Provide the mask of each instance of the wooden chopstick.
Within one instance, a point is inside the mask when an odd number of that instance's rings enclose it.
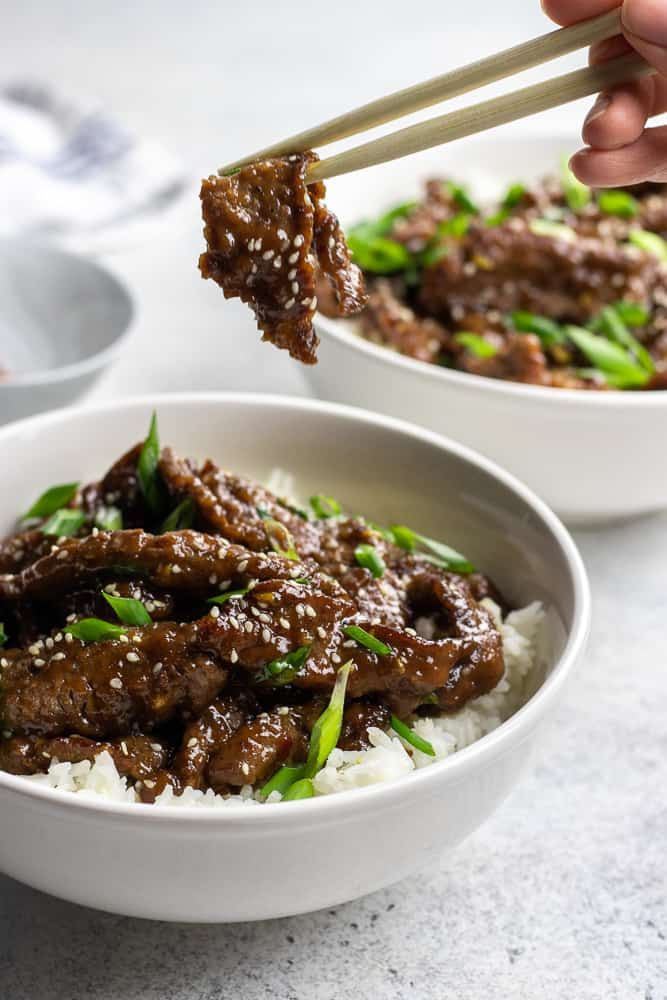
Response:
[[[603,64],[575,71],[529,87],[437,117],[358,146],[313,164],[307,171],[306,179],[310,183],[389,161],[461,138],[565,104],[624,82],[651,74],[656,71],[635,52]]]
[[[222,175],[248,163],[320,147],[490,84],[620,33],[621,29],[620,7],[597,17],[551,32],[442,75],[374,101],[229,164],[217,172]]]

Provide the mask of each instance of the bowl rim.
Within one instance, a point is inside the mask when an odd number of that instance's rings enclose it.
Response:
[[[123,302],[126,314],[121,328],[113,334],[113,340],[100,350],[77,361],[47,369],[40,369],[9,375],[6,381],[0,383],[0,393],[59,383],[78,378],[105,367],[113,361],[129,336],[137,317],[137,300],[125,281],[110,268],[101,262],[55,245],[40,243],[27,245],[13,237],[0,240],[0,250],[18,245],[23,249],[30,248],[31,252],[44,253],[65,258],[69,261],[69,266],[101,276],[108,284],[110,293]]]
[[[371,342],[351,328],[355,320],[336,320],[317,312],[315,318],[316,328],[327,336],[339,341],[354,351],[358,351],[385,365],[404,369],[420,377],[443,382],[443,391],[448,384],[480,393],[486,392],[519,400],[548,402],[558,406],[573,405],[608,408],[622,405],[642,409],[653,409],[667,406],[667,390],[624,391],[620,390],[601,392],[541,386],[493,378],[447,368],[412,358],[386,347]]]
[[[149,410],[172,405],[187,407],[213,407],[221,403],[253,408],[267,405],[305,414],[317,412],[384,429],[416,440],[459,458],[500,482],[527,504],[560,548],[570,574],[573,603],[572,624],[563,650],[545,681],[526,703],[496,729],[446,759],[410,773],[408,780],[399,779],[297,802],[275,803],[265,808],[241,803],[212,809],[193,806],[172,807],[89,798],[53,788],[0,771],[0,789],[57,809],[102,816],[106,819],[207,826],[261,828],[289,823],[326,822],[332,810],[338,819],[366,808],[380,808],[398,795],[432,791],[439,781],[455,784],[486,761],[522,741],[537,726],[581,657],[590,631],[591,599],[589,582],[583,561],[569,532],[548,506],[518,479],[469,447],[403,420],[336,403],[275,394],[222,392],[218,393],[169,393],[144,395],[97,405],[83,405],[40,414],[0,427],[0,445],[9,438],[48,424],[66,424],[71,420],[108,416],[122,410]]]

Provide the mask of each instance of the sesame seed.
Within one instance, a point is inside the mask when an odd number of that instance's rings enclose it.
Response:
[[[123,686],[120,678],[115,677],[110,680],[110,687],[116,690],[121,690]]]
[[[308,307],[309,306],[311,302],[311,297],[307,297],[303,299],[301,303],[304,307]]]
[[[271,622],[271,618],[268,614],[264,613],[259,613],[257,617],[258,617],[259,621],[263,623],[264,624],[270,624]]]
[[[52,661],[61,661],[65,659],[66,659],[66,654],[63,652],[56,652],[52,657]]]
[[[291,289],[294,295],[298,294],[300,285],[295,280],[291,285]]]
[[[150,789],[154,788],[156,783],[154,780],[146,779],[145,779],[143,783],[146,788]]]
[[[55,637],[55,642],[61,642],[63,638],[63,636],[62,632],[58,632]],[[73,616],[68,617],[67,622],[75,620],[76,615],[71,615]]]
[[[38,654],[40,650],[40,647],[36,644],[32,644],[32,645],[28,647],[28,652],[33,656]]]
[[[195,737],[191,737],[193,738],[190,738],[187,744],[188,749],[189,748],[194,748],[198,745],[198,741]]]
[[[298,251],[293,253],[288,257],[288,263],[292,264],[296,263],[299,259],[300,253],[299,255]]]
[[[34,660],[34,664],[36,667],[40,667],[44,666],[45,662],[45,660],[40,658],[35,658]]]
[[[254,248],[257,251],[261,250],[262,244],[262,238],[260,237],[255,239]]]
[[[256,274],[258,270],[258,266],[257,265],[254,261],[251,266],[251,272],[252,274]]]
[[[271,639],[271,633],[269,629],[265,627],[262,630],[261,634],[263,642],[268,643]]]
[[[297,272],[297,268],[293,268],[288,272],[287,277],[289,281],[293,280],[296,276]]]
[[[276,230],[276,234],[280,240],[287,240],[288,238],[287,234],[284,229],[280,228]]]
[[[65,550],[61,550],[58,554],[56,558],[59,560],[67,559],[68,557],[68,552]]]
[[[70,644],[74,641],[73,636],[69,633],[68,632],[65,636],[65,642],[69,644]]]
[[[155,675],[159,674],[163,667],[163,663],[161,661],[156,663],[153,667],[153,674]]]
[[[9,661],[5,658],[4,657],[0,659],[0,667],[5,668],[9,665]]]
[[[289,710],[288,706],[280,706],[277,710],[277,714],[281,716],[284,716],[288,714]]]
[[[129,662],[135,663],[140,661],[140,658],[138,654],[132,651],[131,651],[126,654],[126,660]]]
[[[216,619],[220,616],[220,608],[217,606],[213,606],[210,611],[210,616]]]
[[[290,627],[290,622],[284,617],[280,619],[280,625],[285,629],[289,629]]]
[[[122,633],[119,637],[120,641],[127,644],[130,642],[129,637],[124,633]]]
[[[310,304],[310,307],[312,311],[316,310],[318,302],[317,296],[313,296],[312,300]]]
[[[218,550],[218,557],[223,560],[226,556],[226,549],[224,546],[220,546]]]
[[[335,238],[331,235],[328,240],[328,248],[333,249],[335,245]]]
[[[171,568],[171,572],[175,575],[179,574],[182,572],[181,567],[176,564],[172,564]]]
[[[310,617],[316,617],[316,612],[314,608],[310,605],[308,604],[309,605],[305,605],[305,613]]]
[[[238,572],[243,573],[247,568],[248,564],[248,560],[243,560],[238,563],[238,564],[237,568]]]
[[[121,743],[121,748],[122,752],[126,757],[128,754],[128,750],[127,745],[123,740]]]
[[[260,612],[258,608],[254,607],[251,607],[251,612],[255,617],[259,618],[260,616]]]
[[[305,613],[305,609],[303,604],[302,603],[298,603],[295,608],[296,612],[299,617],[303,617]]]
[[[232,663],[236,663],[239,659],[238,654],[235,648],[232,648],[231,652],[230,653],[230,660]]]
[[[291,297],[285,303],[285,309],[289,309],[293,307],[295,303],[295,298]]]
[[[293,241],[293,245],[298,248],[304,244],[304,239],[303,235],[299,233],[294,237]]]
[[[262,259],[267,261],[272,259],[274,256],[275,252],[271,249],[269,249],[262,254]]]
[[[326,639],[326,631],[323,626],[318,626],[317,628],[317,632],[318,636],[322,639]]]
[[[253,622],[249,620],[247,620],[244,626],[245,630],[247,633],[251,633],[253,631],[254,627]]]
[[[236,628],[234,629],[239,629],[239,623],[237,619],[232,615],[230,615],[228,620],[231,627]]]
[[[279,255],[275,257],[273,264],[274,268],[279,269],[282,265],[282,257]]]
[[[251,238],[248,242],[248,251],[253,252],[255,248],[255,242],[254,238]]]
[[[242,773],[246,776],[248,776],[250,772],[249,764],[247,762],[243,762],[241,766]]]
[[[54,646],[54,642],[52,638],[48,637],[45,641],[46,648],[51,650]]]
[[[155,743],[151,743],[150,745],[152,750],[153,750],[157,753],[163,752],[162,751],[162,746],[159,744]]]
[[[331,658],[334,663],[340,663],[341,659],[340,655],[336,653],[331,653]]]

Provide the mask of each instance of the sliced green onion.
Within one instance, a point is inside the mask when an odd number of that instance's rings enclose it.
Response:
[[[605,337],[599,336],[583,328],[569,325],[566,329],[568,336],[585,356],[598,368],[604,373],[607,380],[618,388],[642,387],[647,382],[650,376],[646,371],[636,364],[630,354],[619,345],[612,342]]]
[[[433,757],[437,755],[432,744],[417,734],[408,726],[400,720],[394,715],[391,716],[391,727],[400,737],[421,752]]]
[[[577,238],[576,232],[570,227],[566,225],[546,219],[537,219],[529,221],[529,228],[536,235],[549,237],[566,242],[574,242]]]
[[[499,225],[507,219],[515,207],[520,203],[527,191],[526,185],[519,183],[514,183],[507,191],[501,203],[500,209],[485,220],[485,224],[490,227]]]
[[[511,314],[511,321],[516,331],[527,333],[533,333],[538,336],[542,343],[548,347],[565,344],[567,339],[565,334],[560,325],[549,318],[523,311],[516,311]]]
[[[283,801],[290,801],[306,799],[314,796],[314,788],[312,780],[308,778],[304,778],[294,782],[288,789],[283,797]]]
[[[461,212],[448,219],[438,224],[438,233],[442,236],[453,236],[457,238],[463,237],[467,232],[470,226],[471,220],[471,215],[466,212]]]
[[[312,778],[323,767],[331,752],[336,746],[340,737],[342,727],[347,681],[352,665],[349,661],[338,670],[334,687],[329,704],[314,724],[311,735],[308,757],[306,762],[304,774],[306,778]]]
[[[446,181],[444,185],[459,209],[468,214],[475,215],[479,213],[479,208],[471,199],[465,187],[454,183],[450,181]]]
[[[376,231],[378,235],[385,235],[389,233],[397,220],[408,216],[419,204],[415,201],[409,201],[399,205],[382,215],[374,224]]]
[[[471,332],[459,332],[454,335],[454,341],[464,347],[471,353],[478,358],[485,359],[494,357],[498,351],[497,346],[491,343],[482,336]]]
[[[269,781],[265,783],[261,790],[261,795],[265,800],[272,792],[277,791],[284,797],[290,787],[304,777],[305,765],[301,765],[284,765],[275,773]]]
[[[221,605],[232,599],[245,596],[248,592],[248,588],[231,590],[216,596],[212,597],[207,600],[207,603],[217,605]]]
[[[407,248],[397,241],[371,234],[359,226],[347,232],[347,243],[355,263],[365,272],[380,274],[390,274],[403,270],[410,265],[412,258]]]
[[[650,313],[646,308],[637,303],[626,301],[620,301],[613,304],[613,307],[624,323],[632,327],[645,326],[650,321]]]
[[[640,204],[634,197],[627,192],[619,190],[610,190],[599,191],[597,199],[600,210],[606,214],[617,216],[628,219],[633,218],[640,212]]]
[[[159,530],[159,533],[182,530],[192,527],[196,509],[192,498],[187,497],[175,507],[173,511],[165,518]]]
[[[95,515],[95,526],[102,531],[113,531],[122,530],[123,526],[123,518],[121,510],[114,506],[110,506],[100,508]]]
[[[143,445],[137,464],[137,477],[143,495],[151,511],[155,514],[160,514],[164,506],[162,488],[159,476],[158,468],[160,456],[160,446],[156,412],[153,412],[148,433]]]
[[[340,515],[342,511],[341,505],[332,497],[319,494],[311,497],[309,502],[317,518],[322,519],[335,517]]]
[[[5,630],[4,623],[0,622],[0,647],[5,645],[7,641],[7,635]]]
[[[418,268],[424,269],[432,266],[441,259],[449,254],[449,249],[446,245],[438,244],[433,244],[425,249],[422,253],[417,256],[416,261],[416,265],[414,274],[416,284],[419,279]]]
[[[291,682],[298,673],[310,654],[311,646],[307,645],[298,648],[291,652],[268,663],[255,678],[258,682],[270,680],[275,684],[283,685]]]
[[[384,575],[386,568],[384,561],[378,550],[373,545],[367,544],[361,544],[356,547],[354,555],[358,565],[369,570],[374,578],[378,579]]]
[[[87,520],[86,514],[78,510],[67,508],[62,508],[51,515],[41,527],[40,531],[46,535],[62,537],[70,537],[76,534],[82,526]]]
[[[102,591],[102,595],[115,612],[118,618],[123,624],[133,626],[142,626],[151,624],[152,620],[143,603],[139,600],[132,598],[125,598],[112,595],[105,591]]]
[[[581,182],[570,169],[567,156],[562,159],[561,174],[561,182],[565,199],[569,207],[573,212],[577,212],[583,209],[591,200],[591,192],[590,188]]]
[[[421,548],[426,548],[428,555],[420,554],[442,568],[463,574],[468,574],[474,572],[474,567],[465,556],[445,544],[422,535],[403,525],[392,525],[390,529],[395,543],[406,551],[413,552]]]
[[[126,634],[127,630],[121,627],[96,618],[85,618],[77,623],[66,626],[63,631],[85,642],[93,642],[107,640],[117,639]]]
[[[667,242],[658,234],[641,229],[631,230],[628,236],[629,241],[638,248],[656,257],[662,262],[667,262]]]
[[[39,497],[28,511],[23,515],[22,520],[37,518],[47,518],[61,508],[66,506],[74,497],[79,486],[78,482],[65,484],[55,486],[47,490]]]
[[[290,532],[282,523],[272,518],[269,518],[264,521],[264,525],[268,542],[273,551],[282,556],[293,561],[300,561],[299,555],[295,547],[294,541]]]
[[[279,504],[290,512],[298,516],[305,521],[310,521],[310,515],[308,511],[284,499],[278,499]]]
[[[393,650],[386,644],[361,627],[354,625],[344,627],[344,634],[349,638],[354,640],[372,652],[380,656],[387,656],[392,654]]]
[[[645,370],[652,376],[655,372],[655,364],[651,355],[644,345],[639,342],[629,330],[615,308],[607,305],[602,311],[599,317],[599,328],[611,340],[623,347],[627,348]]]

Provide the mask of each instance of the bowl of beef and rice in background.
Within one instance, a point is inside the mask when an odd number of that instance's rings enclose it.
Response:
[[[667,433],[667,341],[665,311],[665,189],[649,185],[633,191],[590,192],[564,171],[567,155],[580,145],[576,136],[538,139],[519,135],[452,145],[329,182],[328,202],[340,218],[358,263],[370,276],[371,306],[361,317],[339,320],[324,316],[322,299],[315,326],[320,336],[319,363],[305,369],[306,378],[317,396],[406,419],[454,438],[499,463],[535,490],[567,523],[585,525],[641,515],[667,507],[667,465],[656,460],[655,442]]]
[[[356,749],[332,749],[326,744],[336,695],[328,689],[312,732],[307,767],[317,735],[328,755],[309,773],[307,797],[245,785],[207,784],[175,789],[167,782],[151,797],[117,768],[112,752],[73,762],[50,759],[33,775],[0,772],[0,810],[3,816],[0,867],[15,878],[69,900],[118,913],[166,920],[229,921],[276,917],[334,905],[395,882],[449,851],[491,814],[518,781],[584,648],[591,610],[586,575],[571,538],[546,506],[509,474],[458,444],[396,420],[333,404],[274,397],[225,394],[156,397],[40,416],[0,429],[8,477],[0,508],[3,535],[16,531],[17,517],[54,484],[95,482],[132,444],[145,442],[135,456],[138,478],[145,477],[151,413],[157,416],[161,444],[200,463],[221,461],[224,469],[268,486],[263,502],[283,511],[300,546],[298,517],[315,530],[361,532],[367,543],[354,549],[355,577],[373,583],[380,550],[388,568],[397,556],[450,582],[496,637],[503,667],[483,694],[450,704],[449,711],[405,709],[403,721],[369,726],[365,743]],[[57,538],[51,552],[40,552],[43,570],[67,590],[66,560],[79,544],[99,549],[101,536],[122,547],[125,530],[109,509],[119,498],[110,493],[93,515],[105,521],[82,538]],[[241,587],[212,573],[209,590],[202,593],[204,626],[191,611],[187,619],[209,636],[228,619],[235,599],[248,612],[256,579]],[[275,593],[310,584],[297,565],[284,524],[254,505],[253,525],[265,525],[280,580]],[[397,640],[418,651],[458,642],[475,661],[475,638],[445,639],[427,606]],[[357,612],[367,629],[347,626],[347,656],[382,672],[381,625]],[[33,640],[39,664],[80,670],[96,638],[76,639],[77,665],[61,633]],[[169,516],[158,546],[189,539],[201,510],[183,520],[184,500]],[[31,586],[41,571],[4,575],[3,615],[14,586]],[[51,514],[62,525],[77,517],[77,532],[87,533],[71,492],[66,504]],[[13,639],[4,658],[6,728],[12,689]],[[290,661],[285,706],[309,668]],[[234,685],[248,666],[236,648],[225,664]],[[105,599],[115,608],[142,604],[111,587]],[[140,656],[120,641],[122,623],[106,639],[135,662]],[[316,590],[302,620],[316,619],[326,592]],[[155,752],[161,740],[176,739],[173,717],[164,731],[154,727]],[[92,676],[91,724],[103,716]],[[221,537],[217,558],[229,559],[237,543]],[[146,601],[156,622],[144,628],[159,630],[158,599]],[[186,478],[204,467],[193,462],[179,467]],[[61,626],[78,636],[76,613]],[[235,573],[247,572],[253,552],[238,562]],[[95,425],[94,447],[80,447]],[[170,571],[188,577],[188,561]],[[329,674],[344,673],[338,656]],[[286,656],[263,677],[285,668]],[[150,664],[156,677],[163,664]]]

